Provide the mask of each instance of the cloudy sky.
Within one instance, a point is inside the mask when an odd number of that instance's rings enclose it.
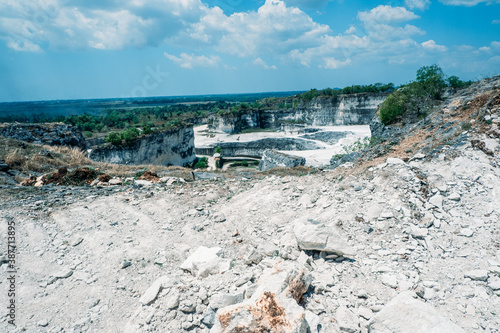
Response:
[[[52,0],[0,0],[0,101],[8,101],[186,95],[303,90],[380,82],[405,83],[414,78],[416,70],[423,65],[439,64],[447,74],[459,76],[464,79],[479,79],[500,73],[500,0],[396,0],[390,1],[332,0]]]

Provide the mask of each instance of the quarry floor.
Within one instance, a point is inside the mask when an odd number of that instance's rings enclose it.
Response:
[[[358,140],[371,136],[369,125],[355,125],[351,126],[313,126],[321,132],[351,132],[346,137],[339,140],[334,144],[329,144],[325,142],[317,140],[310,140],[325,148],[316,150],[290,151],[281,151],[281,152],[306,158],[306,165],[316,167],[328,165],[332,156],[336,154],[346,153],[343,147],[347,147]],[[231,134],[219,132],[210,132],[210,137],[208,132],[207,125],[202,125],[194,127],[195,135],[195,147],[205,147],[210,146],[216,143],[231,142],[248,142],[268,138],[301,138],[301,134],[286,134],[283,132],[257,132],[242,134]]]

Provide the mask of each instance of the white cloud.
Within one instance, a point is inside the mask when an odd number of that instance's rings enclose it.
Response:
[[[344,61],[340,61],[332,57],[328,57],[324,59],[325,63],[324,65],[320,66],[321,68],[330,69],[338,69],[344,67],[345,67],[351,64],[351,59],[348,59]]]
[[[76,0],[70,5],[66,5],[66,0],[33,0],[19,5],[20,2],[12,1],[3,2],[0,6],[0,36],[12,49],[31,51],[40,49],[41,45],[59,49],[84,49],[88,48],[105,49],[121,49],[127,47],[139,47],[149,45],[156,45],[166,39],[176,35],[190,24],[199,20],[205,7],[200,0],[129,0],[122,3],[112,1],[97,5],[92,1],[87,2]],[[36,45],[39,47],[18,48],[22,41],[26,45]]]
[[[441,0],[439,1],[446,5],[461,6],[470,6],[468,7],[479,5],[477,4],[484,3],[491,4],[496,3],[500,3],[500,0]]]
[[[329,26],[316,23],[305,13],[296,7],[287,7],[282,0],[266,0],[265,4],[256,11],[242,12],[226,16],[221,9],[216,7],[208,10],[198,23],[193,24],[189,30],[187,36],[182,36],[178,39],[185,44],[187,38],[194,39],[198,45],[201,41],[207,46],[213,46],[217,51],[241,57],[255,57],[262,53],[284,54],[295,48],[306,48],[317,45],[317,39],[330,31]]]
[[[275,70],[278,68],[274,65],[270,65],[272,66],[267,65],[261,58],[256,58],[252,63],[257,66],[259,66],[267,70],[270,69]]]
[[[422,45],[422,46],[425,50],[433,52],[444,52],[448,51],[448,48],[446,46],[435,44],[437,43],[433,40],[429,40],[420,44]]]
[[[314,8],[321,8],[325,6],[329,2],[334,1],[332,0],[285,0],[285,2],[291,6],[295,6],[301,8],[305,8],[309,9]]]
[[[493,24],[500,24],[500,20],[494,20],[490,23]]]
[[[358,18],[366,24],[394,23],[403,22],[419,18],[419,16],[410,11],[403,7],[393,7],[386,5],[379,5],[379,6],[369,11],[363,12],[358,12]]]
[[[351,25],[345,32],[345,34],[353,34],[357,33],[357,30],[355,26]]]
[[[431,4],[430,0],[405,0],[405,6],[409,8],[410,9],[414,9],[425,10]]]
[[[196,56],[193,54],[182,53],[179,57],[169,54],[165,52],[164,56],[178,65],[183,68],[190,69],[197,67],[216,67],[221,62],[221,58],[218,56],[213,56],[208,57],[204,55]]]

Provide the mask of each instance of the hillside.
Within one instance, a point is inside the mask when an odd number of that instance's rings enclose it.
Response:
[[[5,185],[0,187],[1,233],[6,235],[8,222],[15,222],[18,248],[18,331],[39,332],[250,332],[499,332],[500,320],[500,80],[499,76],[476,83],[446,100],[425,119],[413,124],[372,125],[385,141],[363,151],[358,159],[332,170],[280,169],[263,173],[199,173],[194,181],[187,176],[171,175],[140,180],[117,176],[124,185],[110,186],[102,182],[97,186],[43,186],[39,188]],[[6,238],[0,240],[2,263],[6,263]],[[7,327],[7,309],[3,308],[0,331]],[[1,270],[0,281],[6,281],[7,270]]]

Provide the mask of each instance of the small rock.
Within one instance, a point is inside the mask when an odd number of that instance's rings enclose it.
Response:
[[[429,199],[429,203],[438,208],[442,208],[443,198],[440,194],[436,194]]]
[[[391,288],[396,289],[398,285],[398,282],[396,276],[386,274],[382,276],[382,284],[383,284]]]
[[[465,278],[470,278],[471,280],[478,281],[487,281],[488,277],[488,272],[487,270],[483,270],[479,269],[477,270],[473,270],[465,272],[464,275]]]
[[[344,306],[342,306],[337,309],[335,318],[338,324],[339,324],[340,330],[345,332],[354,333],[359,332],[360,329],[358,317],[350,310]]]
[[[212,308],[208,307],[203,315],[202,322],[205,325],[209,328],[210,328],[214,325],[216,313]]]
[[[134,184],[140,187],[149,187],[153,185],[154,184],[150,181],[144,180],[136,180],[135,179]]]
[[[222,213],[216,213],[213,218],[214,222],[219,223],[221,223],[226,221],[226,218],[224,214]]]
[[[171,284],[169,278],[166,276],[162,276],[155,281],[145,292],[141,297],[139,300],[142,304],[147,305],[148,305],[155,301],[157,297],[161,290],[167,287]]]
[[[386,162],[388,166],[389,165],[402,165],[406,164],[402,159],[396,158],[387,158]]]
[[[458,326],[437,313],[435,309],[429,305],[421,301],[414,299],[412,292],[403,292],[390,301],[384,308],[371,319],[368,325],[368,332],[373,333],[398,332],[425,333],[431,332],[448,333],[462,333],[466,332]]]
[[[39,326],[44,327],[48,326],[49,323],[47,319],[42,319],[44,320],[40,320],[37,324]]]
[[[460,201],[461,197],[458,193],[451,193],[448,197],[449,200],[456,201]]]
[[[239,303],[243,301],[243,294],[216,294],[216,295],[211,296],[209,305],[212,309],[217,310],[220,308],[226,307],[235,304]]]
[[[474,233],[474,231],[472,229],[468,228],[462,228],[460,232],[460,236],[468,237],[472,237]]]
[[[122,181],[121,180],[117,178],[112,178],[114,179],[110,179],[108,182],[109,185],[122,185]]]
[[[62,279],[70,277],[73,273],[73,272],[70,268],[66,268],[61,271],[55,274],[54,273],[54,277],[59,278],[57,279]]]
[[[129,261],[124,261],[122,264],[121,268],[124,269],[130,266],[131,266],[132,263]]]
[[[496,277],[495,277],[488,280],[488,287],[489,287],[493,290],[500,290],[500,278]]]

